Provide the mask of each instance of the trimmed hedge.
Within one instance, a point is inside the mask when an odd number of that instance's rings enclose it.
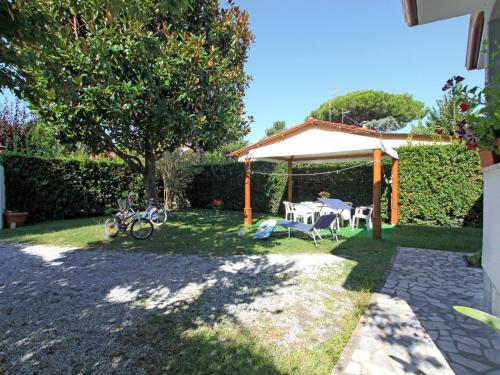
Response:
[[[143,197],[142,177],[132,173],[126,165],[118,161],[103,160],[55,159],[8,155],[2,157],[5,170],[6,198],[7,209],[28,210],[30,221],[99,215],[116,206],[116,199],[132,191]],[[407,146],[399,148],[400,164],[400,192],[399,199],[401,224],[407,223],[460,226],[465,225],[480,226],[482,222],[482,178],[478,154],[468,150],[462,145],[417,146]],[[242,211],[244,204],[244,166],[242,162],[194,166],[194,177],[192,186],[185,193],[194,208],[210,208],[212,199],[223,199],[225,209]],[[372,166],[366,165],[336,174],[303,176],[294,177],[294,201],[316,200],[320,191],[329,191],[333,197],[352,202],[357,206],[372,204]],[[252,206],[255,211],[276,213],[282,209],[281,203],[287,196],[287,177],[283,176],[255,174],[259,171],[271,173],[286,173],[286,165],[255,161],[252,165]],[[390,210],[390,162],[385,162],[382,189],[382,215],[387,221]],[[329,171],[345,168],[353,163],[295,167],[293,173],[309,173]]]
[[[476,226],[481,226],[483,214],[483,182],[478,152],[470,151],[460,144],[443,146],[403,147],[398,150],[400,158],[400,194],[399,198],[400,212],[400,222],[407,223],[444,225],[461,226],[465,225]]]
[[[117,206],[116,199],[125,195],[131,191],[143,196],[142,179],[134,174],[122,162],[105,160],[51,159],[12,155],[2,155],[3,163],[5,170],[6,208],[30,212],[28,220],[32,222],[50,219],[59,219],[101,215],[109,208]]]
[[[482,176],[477,152],[469,151],[461,144],[452,145],[406,146],[398,149],[400,162],[399,168],[400,192],[399,190],[400,224],[408,223],[461,226],[465,225],[480,226],[482,222]],[[316,199],[320,191],[329,191],[333,197],[352,202],[357,206],[372,204],[372,165],[365,165],[336,174],[303,176],[294,177],[294,187],[293,200],[296,202]],[[210,207],[210,200],[216,198],[224,200],[226,209],[242,210],[244,205],[244,163],[235,163],[219,165],[201,165],[196,167],[193,187],[186,193],[193,207],[204,208]],[[281,201],[287,197],[286,176],[265,176],[252,174],[252,206],[255,211],[276,213],[282,210]],[[390,161],[386,161],[383,166],[384,176],[382,187],[382,218],[388,221],[390,210],[390,184],[391,170]],[[354,165],[353,163],[295,167],[292,173],[307,173],[322,172],[340,169]],[[286,165],[261,162],[256,162],[252,164],[252,171],[273,171],[286,174]]]
[[[244,205],[244,180],[245,172],[243,163],[234,162],[234,163],[199,165],[195,167],[195,172],[192,187],[187,192],[187,196],[191,203],[192,207],[201,208],[210,208],[212,199],[222,199],[224,202],[224,209],[233,210],[242,210]],[[281,176],[254,174],[251,178],[251,195],[252,207],[255,211],[276,213],[283,199],[286,195],[287,176]],[[252,169],[269,173],[286,173],[287,169],[286,165],[263,162],[256,162],[252,164]]]

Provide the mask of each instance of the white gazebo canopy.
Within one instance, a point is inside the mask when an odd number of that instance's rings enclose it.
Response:
[[[302,163],[323,163],[342,162],[362,160],[373,160],[374,178],[373,190],[374,204],[373,218],[374,228],[374,238],[380,238],[381,229],[380,214],[381,172],[381,161],[384,156],[392,158],[393,190],[391,217],[391,222],[396,225],[398,214],[397,208],[398,182],[398,155],[396,149],[404,145],[413,144],[434,144],[438,141],[431,136],[394,133],[382,133],[372,130],[350,125],[328,122],[314,119],[310,119],[301,124],[283,131],[246,147],[235,151],[229,154],[246,163],[245,192],[245,207],[244,212],[245,224],[252,225],[252,216],[250,204],[250,189],[251,161],[259,160],[264,161],[288,163],[288,200],[292,201],[293,190],[292,165]],[[450,143],[441,139],[440,142]]]

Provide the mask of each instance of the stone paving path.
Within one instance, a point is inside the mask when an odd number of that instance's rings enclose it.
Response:
[[[452,310],[452,305],[464,305],[483,309],[482,280],[482,269],[466,267],[463,254],[431,250],[408,248],[400,248],[384,286],[379,293],[375,294],[365,316],[360,322],[334,371],[335,374],[427,374],[475,374],[500,375],[500,334],[485,326]]]

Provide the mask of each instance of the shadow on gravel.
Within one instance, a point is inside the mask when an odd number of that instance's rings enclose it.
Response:
[[[0,368],[12,374],[57,373],[125,373],[142,374],[157,373],[190,374],[200,373],[280,374],[271,358],[247,330],[238,328],[238,319],[231,312],[231,306],[249,304],[257,298],[273,292],[295,275],[292,260],[272,264],[267,257],[172,257],[155,254],[126,254],[118,252],[84,251],[61,251],[47,254],[38,247],[1,244],[0,249],[0,343]],[[234,323],[236,331],[225,331],[223,336],[213,335],[226,322]],[[201,326],[212,327],[194,333],[194,329]]]

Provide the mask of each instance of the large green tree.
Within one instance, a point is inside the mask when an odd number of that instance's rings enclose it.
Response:
[[[388,126],[392,131],[404,127],[407,123],[425,116],[426,112],[424,103],[416,100],[410,94],[393,94],[381,91],[373,90],[361,90],[348,93],[348,94],[336,97],[323,103],[320,107],[312,111],[308,117],[313,117],[319,119],[329,121],[340,122],[343,120],[348,123],[352,123],[351,119],[360,124],[365,121],[369,121],[386,119],[380,123],[381,129],[377,128],[377,123],[372,123],[371,126],[380,130],[385,130]],[[397,128],[394,123],[390,117],[397,121]],[[350,119],[343,117],[343,113],[347,115]]]
[[[265,129],[266,138],[267,137],[268,137],[278,133],[282,131],[286,128],[286,122],[281,120],[279,120],[273,122],[272,127],[268,128]]]
[[[21,44],[13,49],[20,62],[19,69],[23,77],[18,92],[31,103],[45,121],[55,126],[64,142],[82,142],[96,151],[113,151],[127,163],[134,171],[143,175],[147,196],[156,196],[155,168],[157,159],[166,151],[172,151],[185,144],[194,144],[207,152],[223,144],[240,138],[249,131],[249,123],[244,118],[243,95],[250,78],[244,71],[248,48],[253,38],[249,29],[248,15],[229,1],[227,7],[221,7],[218,0],[192,0],[188,6],[173,11],[171,0],[38,0],[38,8],[49,20],[45,26],[51,34],[51,43],[38,43],[34,49]]]
[[[464,101],[464,96],[458,88],[450,90],[440,99],[436,101],[436,106],[431,109],[430,110],[425,124],[419,124],[419,126],[413,127],[412,132],[418,134],[434,134],[437,132],[447,135],[454,135],[456,131],[456,122],[465,119],[465,114],[460,111],[459,108],[460,103]]]

